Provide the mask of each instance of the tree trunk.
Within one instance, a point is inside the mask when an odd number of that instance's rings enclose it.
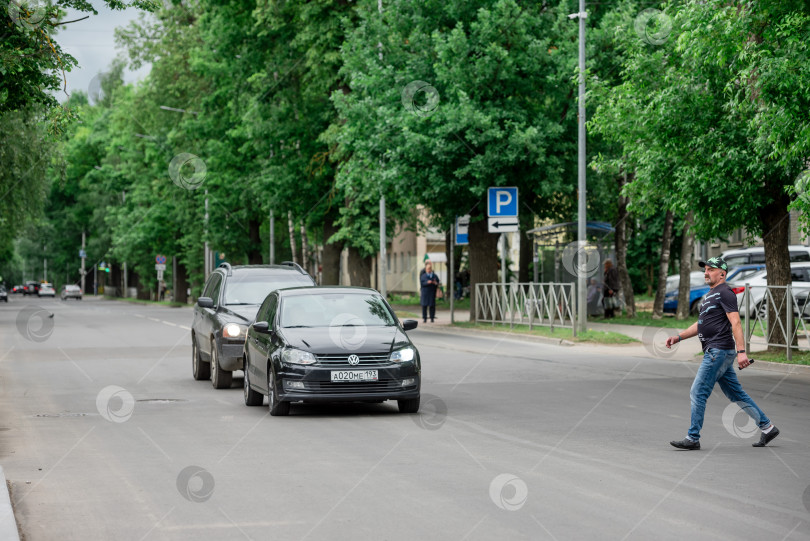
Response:
[[[532,277],[530,269],[533,255],[533,238],[526,233],[531,227],[531,222],[525,222],[521,221],[519,237],[519,262],[518,279],[519,283],[527,283],[532,281]]]
[[[263,263],[261,236],[260,238],[260,221],[253,219],[248,219],[248,226],[249,239],[248,252],[248,261],[250,265]]]
[[[667,209],[666,213],[662,240],[661,253],[658,274],[658,281],[653,308],[653,319],[661,319],[663,316],[663,308],[666,291],[666,281],[670,258],[670,250],[674,218],[673,212]]]
[[[325,218],[323,232],[322,278],[322,285],[338,285],[340,282],[340,260],[343,247],[343,243],[331,243],[329,242],[333,235],[337,233],[338,229],[334,224],[338,216],[337,211],[330,209]]]
[[[788,181],[779,182],[783,179],[768,179],[767,184],[778,188],[769,190],[773,197],[770,203],[762,207],[759,213],[765,233],[763,237],[765,255],[767,270],[767,286],[785,286],[791,282],[790,263],[788,246],[789,242],[789,219],[787,207],[790,201],[787,195],[777,187],[788,183]],[[787,303],[792,303],[792,299],[785,299],[786,290],[774,289],[771,293],[774,302],[768,302],[768,343],[775,344],[788,344],[783,328],[787,330]],[[784,352],[784,347],[769,347],[769,350]],[[742,349],[744,345],[737,345],[737,349]],[[763,302],[768,298],[764,297]]]
[[[302,222],[300,227],[301,237],[302,252],[301,265],[307,272],[311,274],[311,268],[308,243],[305,224]]]
[[[693,266],[693,262],[694,244],[695,240],[692,228],[694,220],[694,213],[690,211],[685,218],[684,222],[679,271],[680,279],[676,319],[681,320],[686,319],[690,314],[690,293],[691,287],[690,280],[690,276]]]
[[[621,288],[624,298],[627,317],[634,318],[636,313],[633,285],[628,272],[626,259],[627,253],[627,229],[630,218],[627,208],[628,204],[628,198],[622,194],[623,187],[627,184],[629,175],[626,173],[618,177],[619,191],[618,210],[617,217],[618,221],[615,229],[616,259],[616,264],[620,282]]]
[[[451,248],[452,246],[451,237],[454,231],[451,227],[448,227],[446,231],[445,240],[445,249],[447,260],[445,264],[447,277],[444,283],[441,284],[446,295],[445,299],[449,300],[449,296],[451,289],[451,283],[455,288],[455,276],[451,274],[450,262],[453,255]],[[454,266],[453,270],[453,274],[458,273],[458,268]]]
[[[476,321],[475,305],[476,301],[475,286],[479,283],[487,283],[498,282],[498,270],[497,263],[499,259],[497,249],[498,235],[489,233],[486,218],[475,221],[476,216],[471,216],[469,227],[469,242],[470,290],[470,321]]]
[[[290,243],[291,251],[291,258],[294,263],[297,262],[296,255],[296,245],[295,238],[294,223],[291,211],[288,211],[288,227]]]
[[[350,284],[357,287],[371,287],[371,265],[372,257],[363,258],[357,248],[353,247],[349,247],[348,254],[348,264]]]
[[[177,267],[177,274],[175,278],[176,284],[176,290],[174,293],[174,301],[182,303],[188,303],[188,299],[187,290],[189,286],[188,281],[188,275],[186,267],[178,258]]]

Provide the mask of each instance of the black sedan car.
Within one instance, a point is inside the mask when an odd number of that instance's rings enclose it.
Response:
[[[400,413],[417,413],[420,405],[421,366],[419,353],[404,331],[416,328],[417,321],[407,319],[401,326],[392,309],[381,295],[373,289],[353,287],[282,288],[269,294],[257,313],[255,321],[248,330],[245,348],[244,400],[247,406],[262,406],[264,394],[268,396],[270,415],[288,415],[291,402],[344,402],[348,401],[377,402],[397,400]]]
[[[210,376],[214,389],[229,388],[232,382],[232,371],[243,369],[243,352],[247,327],[254,319],[259,307],[269,293],[275,289],[297,286],[315,286],[314,280],[301,266],[291,262],[285,262],[280,265],[260,265],[232,266],[225,262],[211,274],[204,287],[202,296],[198,299],[194,310],[191,334],[193,373],[194,380],[207,380]]]

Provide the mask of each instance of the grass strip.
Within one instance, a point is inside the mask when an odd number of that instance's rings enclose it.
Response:
[[[457,322],[452,325],[457,327],[477,330],[507,332],[515,334],[538,336],[559,339],[564,339],[576,343],[626,344],[635,343],[640,343],[635,339],[619,333],[610,331],[598,331],[590,330],[583,332],[579,332],[575,338],[571,329],[566,329],[556,328],[552,331],[550,327],[535,327],[530,330],[528,326],[522,325],[515,325],[510,329],[509,325],[499,324],[494,325],[482,323],[462,322]]]

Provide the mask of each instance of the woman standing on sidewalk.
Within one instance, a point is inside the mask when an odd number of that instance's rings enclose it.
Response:
[[[421,291],[420,298],[420,303],[422,307],[422,312],[423,322],[427,322],[428,308],[430,309],[430,320],[434,323],[435,315],[435,306],[436,292],[439,286],[440,281],[437,275],[433,271],[430,260],[426,261],[424,270],[420,276]]]

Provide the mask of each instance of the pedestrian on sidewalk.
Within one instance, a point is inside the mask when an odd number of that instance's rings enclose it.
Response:
[[[620,288],[618,272],[611,259],[606,259],[604,265],[603,299],[605,310],[605,319],[609,319],[614,317],[614,311],[619,305],[618,289]]]
[[[669,337],[666,342],[667,347],[696,335],[701,340],[704,356],[690,391],[691,405],[691,425],[684,440],[669,442],[676,448],[690,450],[700,449],[699,440],[707,401],[716,382],[728,399],[737,403],[757,424],[762,431],[760,440],[751,445],[762,448],[779,435],[779,431],[764,413],[743,389],[734,370],[733,362],[736,357],[740,371],[751,364],[745,350],[736,296],[725,282],[728,266],[722,257],[715,257],[698,264],[705,269],[705,282],[711,288],[701,303],[697,322],[676,336]]]
[[[422,307],[422,312],[423,322],[427,322],[429,308],[430,321],[434,323],[435,315],[435,308],[436,292],[439,286],[440,281],[437,275],[433,271],[432,264],[429,260],[425,262],[424,270],[420,276],[421,291],[420,298],[420,303]]]

